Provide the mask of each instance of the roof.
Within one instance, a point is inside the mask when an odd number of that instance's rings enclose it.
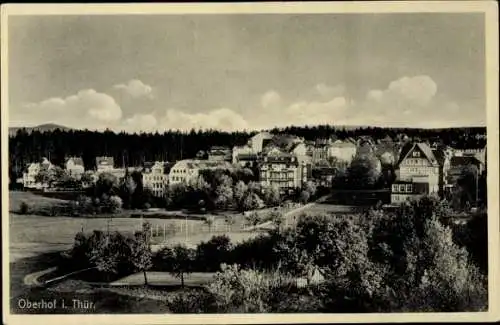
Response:
[[[96,157],[96,161],[97,165],[105,164],[112,165],[114,164],[114,158],[112,157],[107,157],[104,156],[100,157]]]
[[[475,157],[473,156],[455,156],[450,159],[450,166],[452,167],[456,167],[470,165],[479,165],[483,163]]]
[[[329,145],[330,147],[339,148],[348,148],[348,147],[352,148],[356,148],[356,144],[352,142],[348,141],[344,141],[338,140]]]
[[[70,160],[72,160],[74,164],[75,165],[84,166],[83,159],[80,157],[70,157],[65,161],[68,162]]]
[[[433,151],[428,144],[424,143],[408,143],[403,146],[403,147],[401,152],[399,158],[397,165],[399,166],[403,160],[407,158],[408,154],[414,150],[415,149],[419,149],[429,161],[432,164],[438,164],[438,161]]]
[[[258,155],[255,153],[241,153],[236,156],[238,160],[253,160],[258,159]]]
[[[232,168],[232,165],[230,163],[223,161],[198,160],[196,159],[187,159],[185,160],[181,160],[175,163],[171,168],[190,169],[206,169],[227,168]]]
[[[212,146],[209,150],[210,152],[215,151],[231,151],[231,148],[223,146]]]

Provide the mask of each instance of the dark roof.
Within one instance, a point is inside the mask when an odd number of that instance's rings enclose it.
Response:
[[[435,156],[433,151],[428,144],[424,143],[406,143],[403,147],[400,154],[397,165],[399,166],[400,164],[406,157],[409,153],[411,151],[415,148],[419,149],[424,155],[431,163],[432,164],[437,164],[438,162],[437,158]]]
[[[238,160],[253,160],[258,159],[258,155],[254,153],[241,153],[243,154],[238,154],[237,157]]]
[[[471,165],[479,165],[482,163],[476,157],[472,156],[455,156],[450,159],[450,165],[451,167],[455,167]]]

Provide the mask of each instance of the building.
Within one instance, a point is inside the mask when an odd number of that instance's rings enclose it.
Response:
[[[150,189],[154,196],[161,197],[165,194],[165,191],[168,185],[168,174],[170,170],[171,165],[167,163],[159,161],[145,163],[143,168],[142,175],[142,179],[144,188]]]
[[[329,165],[317,165],[312,167],[312,178],[316,183],[318,186],[322,187],[331,188],[333,185],[333,180],[334,180],[337,173],[337,168],[328,166]]]
[[[36,178],[39,173],[43,171],[47,171],[51,170],[54,166],[48,159],[42,157],[42,161],[38,163],[29,163],[23,175],[22,182],[24,187],[27,188],[40,189],[48,186],[48,184],[44,184],[37,182]]]
[[[312,159],[313,163],[317,163],[323,161],[328,160],[328,153],[329,149],[327,144],[316,144],[312,149]]]
[[[450,160],[450,167],[446,175],[445,190],[445,194],[451,194],[456,187],[459,179],[462,175],[464,168],[470,166],[474,166],[477,170],[477,174],[475,176],[477,180],[485,170],[485,164],[479,159],[475,156],[453,156]]]
[[[237,164],[240,156],[253,155],[257,155],[256,151],[255,153],[251,146],[247,145],[243,146],[234,146],[232,150],[232,162]]]
[[[248,153],[244,154],[242,153],[233,158],[233,163],[236,164],[240,165],[242,167],[246,167],[251,168],[256,167],[259,161],[259,155],[254,153]]]
[[[112,157],[102,156],[104,157],[96,157],[96,169],[98,173],[107,172],[112,172],[110,171],[114,170],[114,158]]]
[[[208,152],[208,160],[215,161],[232,161],[232,152],[231,148],[218,146],[214,146],[213,148],[212,146]]]
[[[343,162],[347,164],[350,164],[356,154],[357,150],[356,144],[350,141],[344,141],[338,140],[328,145],[327,153],[328,158],[334,158],[339,161]]]
[[[185,160],[181,160],[175,163],[172,167],[169,172],[168,179],[169,184],[187,183],[199,175],[200,170],[215,169],[232,169],[232,166],[229,162],[223,161],[197,160],[193,159],[187,159]]]
[[[85,171],[84,165],[83,161],[81,157],[70,157],[66,160],[65,164],[65,168],[69,175],[75,178],[76,179],[80,179],[83,174]]]
[[[273,139],[273,135],[271,133],[267,132],[260,132],[249,139],[248,143],[248,147],[249,145],[252,149],[254,153],[258,153],[262,152],[263,148]]]
[[[396,168],[397,181],[411,182],[415,184],[427,184],[427,194],[431,194],[442,195],[449,163],[449,157],[446,151],[439,149],[432,149],[427,143],[409,143],[403,147]]]
[[[399,180],[392,184],[391,197],[391,204],[399,204],[403,202],[417,198],[429,193],[429,183],[414,183],[410,181],[403,181]]]
[[[303,184],[307,181],[311,173],[311,164],[304,160],[300,160],[295,156],[289,153],[274,151],[264,157],[260,167],[260,181],[263,186],[276,186],[286,193],[296,189],[301,188]]]

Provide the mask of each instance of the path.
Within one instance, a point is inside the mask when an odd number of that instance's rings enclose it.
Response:
[[[305,210],[325,201],[330,195],[326,195],[321,197],[314,201],[299,207],[291,210],[287,212],[283,215],[284,219],[284,225],[290,225],[295,222],[298,215]],[[271,221],[267,221],[257,225],[249,227],[244,229],[246,231],[251,231],[259,229],[270,229],[274,227],[273,222]]]

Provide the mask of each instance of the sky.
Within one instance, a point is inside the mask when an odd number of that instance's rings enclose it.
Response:
[[[77,128],[106,129],[129,132],[202,129],[251,130],[276,127],[325,124],[406,127],[452,127],[486,125],[486,115],[484,15],[477,13],[393,14],[284,14],[210,15],[19,16],[9,17],[9,126],[29,126],[51,123]]]

